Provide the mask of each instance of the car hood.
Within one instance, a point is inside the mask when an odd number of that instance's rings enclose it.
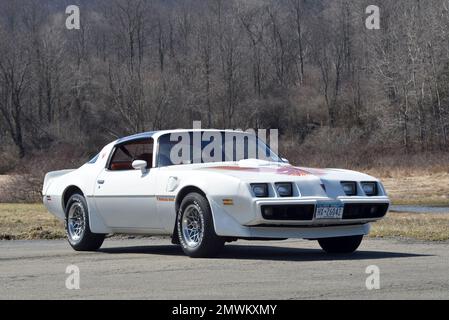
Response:
[[[215,164],[204,166],[197,169],[202,170],[207,170],[231,176],[249,182],[267,180],[267,182],[276,181],[292,181],[316,179],[323,180],[337,180],[342,181],[346,180],[363,181],[377,181],[376,179],[368,175],[355,171],[329,168],[325,169],[320,169],[304,167],[293,166],[287,163],[282,163],[259,160],[251,160],[242,160],[238,162]]]
[[[345,195],[340,183],[342,181],[379,181],[371,176],[356,171],[337,169],[319,169],[293,166],[287,163],[271,162],[253,159],[234,162],[227,162],[200,164],[189,164],[166,167],[161,169],[176,172],[186,171],[190,174],[196,172],[195,178],[209,181],[211,187],[225,182],[219,178],[225,176],[236,180],[245,184],[254,183],[264,183],[291,182],[296,184],[299,188],[303,197],[310,196],[318,196],[334,198]]]

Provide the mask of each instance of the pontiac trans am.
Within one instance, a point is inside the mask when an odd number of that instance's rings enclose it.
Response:
[[[205,257],[217,254],[226,242],[242,239],[258,240],[300,238],[317,240],[322,249],[329,253],[350,253],[355,251],[370,228],[370,223],[380,219],[387,213],[390,201],[383,186],[379,180],[363,173],[339,169],[316,169],[293,166],[273,152],[266,144],[254,135],[239,131],[197,129],[147,132],[121,138],[107,145],[93,158],[78,169],[55,171],[46,174],[43,186],[43,202],[49,211],[64,222],[68,241],[74,250],[97,250],[102,244],[107,234],[170,235],[173,243],[181,245],[184,252],[191,257]],[[256,142],[256,156],[250,153],[245,138]],[[231,143],[219,140],[226,135],[232,135]],[[257,156],[261,151],[264,157]]]

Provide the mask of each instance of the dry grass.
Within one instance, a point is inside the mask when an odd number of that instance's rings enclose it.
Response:
[[[423,174],[415,173],[411,175],[404,175],[396,174],[385,177],[381,179],[391,199],[394,204],[423,205],[449,205],[449,173],[445,172],[439,172],[437,173],[429,173]]]
[[[0,204],[0,239],[6,240],[19,239],[56,239],[65,237],[63,224],[52,216],[41,204]],[[373,224],[370,237],[385,237],[387,238],[396,237],[420,240],[440,241],[449,240],[449,214],[421,214],[399,213],[389,213],[386,218]]]
[[[370,237],[396,237],[420,240],[435,241],[442,241],[449,240],[449,214],[432,214],[394,213],[389,213],[384,219],[372,224],[372,228],[370,233]]]
[[[62,223],[51,215],[42,204],[10,204],[0,203],[0,239],[4,240],[25,239],[54,239],[61,238],[65,236],[64,228]]]

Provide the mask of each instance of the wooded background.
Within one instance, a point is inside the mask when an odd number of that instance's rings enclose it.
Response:
[[[45,171],[78,165],[84,162],[104,145],[117,137],[147,130],[191,128],[193,120],[201,120],[204,128],[279,128],[281,152],[295,164],[351,167],[404,164],[418,157],[423,165],[448,159],[449,141],[449,1],[391,0],[360,1],[344,0],[113,0],[66,1],[56,0],[0,0],[0,173]],[[65,8],[72,4],[79,5],[81,16],[80,30],[67,30]],[[380,30],[369,30],[365,27],[366,7],[372,4],[380,7]]]

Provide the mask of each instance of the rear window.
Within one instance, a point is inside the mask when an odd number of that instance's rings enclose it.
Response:
[[[92,159],[87,162],[89,164],[94,164],[97,160],[99,156],[99,154],[98,154],[96,155],[95,155]]]

